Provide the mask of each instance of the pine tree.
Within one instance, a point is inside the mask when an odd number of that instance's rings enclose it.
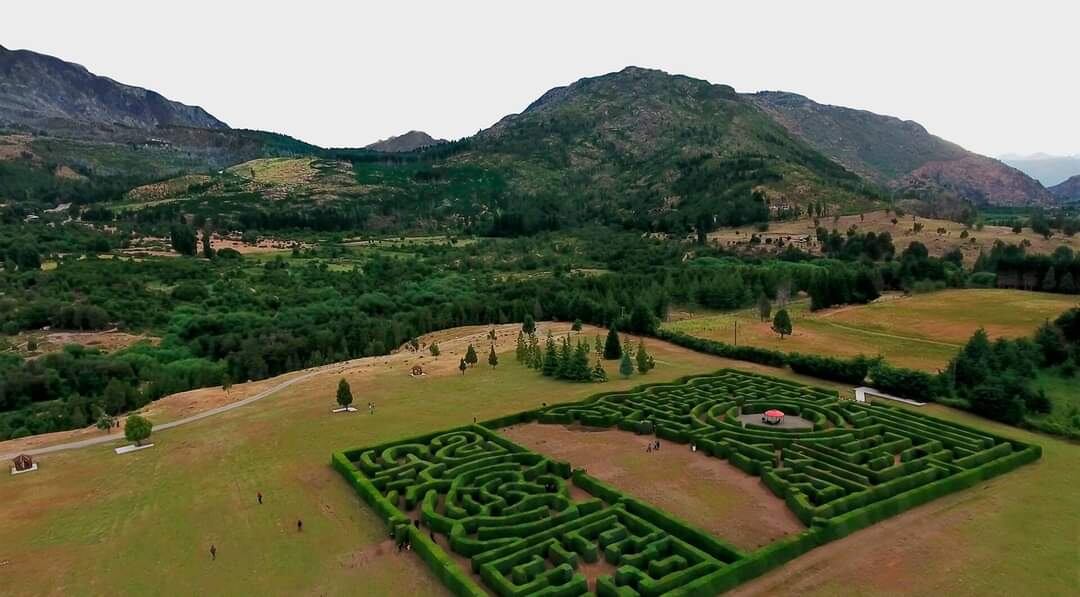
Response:
[[[636,359],[637,369],[640,374],[646,374],[653,366],[652,357],[647,352],[642,338],[637,348],[635,357]]]
[[[619,367],[620,374],[624,377],[628,377],[634,373],[634,366],[630,356],[629,352],[623,352]]]
[[[764,292],[760,292],[757,305],[760,319],[763,322],[768,320],[771,314],[771,310],[772,306],[770,301]]]
[[[525,342],[524,333],[519,331],[516,342],[516,359],[520,364],[526,360],[528,353],[528,348]]]
[[[774,332],[778,333],[782,340],[785,335],[790,335],[792,332],[792,323],[786,309],[780,309],[777,313],[774,319],[772,328]]]
[[[549,332],[546,342],[546,345],[541,369],[544,376],[551,377],[555,376],[560,367],[558,351],[556,347],[555,340]]]
[[[534,333],[529,335],[528,355],[527,362],[528,366],[534,369],[540,369],[542,366],[542,354],[537,336]]]
[[[583,326],[582,321],[579,319],[575,319],[572,324],[571,330],[574,331],[581,331]]]
[[[488,361],[489,365],[493,368],[497,366],[498,362],[498,357],[494,349],[494,345],[492,345],[490,349],[488,357]]]
[[[1057,283],[1055,275],[1055,269],[1050,266],[1042,282],[1042,290],[1048,292],[1052,292],[1057,289]]]
[[[592,380],[595,382],[605,382],[608,380],[606,372],[601,361],[598,357],[597,359],[591,373]]]
[[[430,354],[434,357],[438,357],[440,355],[441,351],[436,341],[432,341],[432,342],[429,346],[429,350]]]
[[[338,385],[336,398],[338,403],[341,407],[346,408],[353,402],[353,398],[349,384],[344,378],[341,378]]]
[[[559,352],[558,366],[555,373],[555,377],[562,379],[571,379],[571,370],[573,365],[572,360],[572,353],[569,340],[568,338],[563,338],[560,343]]]
[[[619,359],[622,355],[622,350],[617,330],[612,326],[609,330],[604,347],[603,354],[604,359],[611,360]]]
[[[597,334],[594,339],[594,348],[597,358],[602,357],[604,348],[604,343],[599,334]]]
[[[572,357],[572,365],[570,368],[570,380],[582,382],[591,380],[591,373],[589,365],[589,358],[590,348],[588,342],[578,342]]]
[[[536,324],[534,319],[532,315],[527,314],[524,318],[522,325],[522,331],[526,334],[531,335],[535,334],[536,330]]]
[[[1077,291],[1072,273],[1067,271],[1062,277],[1058,285],[1058,291],[1063,293],[1072,294]]]

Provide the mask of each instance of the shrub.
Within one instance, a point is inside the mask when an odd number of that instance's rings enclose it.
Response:
[[[138,415],[130,415],[125,422],[125,435],[126,439],[133,442],[138,446],[144,440],[150,437],[152,430],[152,423],[148,420]]]
[[[895,367],[878,360],[872,367],[869,373],[872,382],[875,388],[892,395],[915,400],[931,400],[938,391],[938,384],[936,376],[920,371]]]
[[[849,360],[794,353],[790,353],[787,357],[787,361],[793,371],[802,374],[855,385],[863,383],[871,367],[876,361],[861,355]]]

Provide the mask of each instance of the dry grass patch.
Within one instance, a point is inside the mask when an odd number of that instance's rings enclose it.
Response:
[[[861,232],[890,233],[897,253],[905,249],[910,242],[917,241],[925,245],[931,255],[940,256],[956,248],[960,248],[968,265],[974,262],[980,251],[989,251],[995,241],[1018,244],[1026,240],[1030,242],[1029,253],[1051,254],[1058,246],[1066,245],[1076,250],[1080,249],[1080,237],[1065,237],[1059,234],[1047,240],[1027,227],[1019,234],[1004,226],[985,226],[982,230],[968,229],[962,224],[946,220],[918,217],[914,219],[924,226],[918,233],[914,231],[912,214],[897,219],[894,213],[879,210],[857,215],[841,216],[835,220],[831,218],[820,218],[819,225],[829,230],[835,229],[842,232],[852,227]],[[811,236],[811,244],[805,249],[820,255],[820,246],[816,241],[816,228],[812,218],[783,222],[770,222],[767,233],[758,233],[755,226],[723,229],[709,234],[709,240],[726,245],[745,245],[753,234],[760,234],[767,238],[807,235]],[[762,250],[772,250],[771,245],[762,245]],[[968,231],[968,238],[960,238],[964,230]],[[899,221],[895,224],[891,223],[893,218]],[[944,233],[938,233],[938,229],[945,229]]]
[[[660,508],[732,544],[742,550],[750,551],[805,528],[795,515],[755,477],[742,472],[724,460],[708,456],[703,451],[691,452],[688,446],[661,440],[661,450],[649,452],[646,447],[657,438],[651,435],[639,435],[615,429],[596,429],[573,426],[532,423],[499,429],[497,433],[529,449],[584,469],[592,476],[628,494]]]

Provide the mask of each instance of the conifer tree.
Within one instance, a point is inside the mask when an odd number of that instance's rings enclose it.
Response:
[[[517,336],[515,353],[517,362],[521,363],[525,361],[528,355],[528,348],[526,344],[523,332],[519,332]]]
[[[640,374],[644,374],[653,368],[655,364],[651,356],[647,352],[642,338],[637,348],[635,357],[636,361],[637,369]]]
[[[772,306],[770,301],[764,292],[760,292],[757,305],[760,319],[760,321],[764,322],[768,320],[771,314],[771,310]]]
[[[1058,285],[1058,291],[1064,293],[1071,294],[1076,292],[1076,288],[1072,274],[1070,272],[1066,271],[1062,277]]]
[[[597,357],[600,358],[603,354],[604,347],[604,343],[599,334],[596,334],[594,340],[594,349]]]
[[[573,366],[573,361],[569,338],[563,338],[560,343],[559,350],[558,368],[555,373],[555,377],[562,379],[572,379],[571,370]]]
[[[790,335],[792,332],[792,323],[786,309],[780,309],[777,313],[774,319],[772,328],[774,332],[778,333],[782,340],[785,335]]]
[[[631,360],[629,352],[623,352],[619,367],[620,374],[624,377],[628,377],[634,373],[634,366]]]
[[[570,378],[574,381],[589,381],[591,378],[591,373],[589,365],[589,358],[590,348],[588,342],[578,342],[574,351],[572,359],[572,365],[570,368]]]
[[[522,331],[526,334],[531,335],[535,334],[536,330],[536,326],[535,321],[532,315],[527,314],[524,318],[522,325]]]
[[[1053,267],[1049,267],[1042,283],[1042,290],[1048,292],[1052,292],[1057,289],[1057,283],[1055,275],[1055,271]]]
[[[498,365],[498,357],[494,349],[494,345],[492,345],[489,352],[488,358],[488,362],[491,367],[494,368]]]
[[[476,365],[478,362],[478,357],[475,349],[472,344],[469,344],[467,350],[466,354],[464,358],[464,362],[470,367]]]
[[[604,347],[603,355],[604,359],[611,360],[619,359],[622,355],[622,350],[617,330],[612,326],[609,330]]]
[[[544,376],[550,377],[555,376],[560,366],[558,352],[555,341],[551,334],[549,333],[546,341],[546,345],[541,369]]]
[[[341,407],[346,408],[353,402],[353,398],[350,386],[344,378],[341,378],[338,385],[336,397],[337,402]]]
[[[606,382],[608,378],[605,370],[600,359],[598,357],[597,359],[591,373],[592,380],[595,382]]]
[[[543,356],[540,348],[538,339],[535,334],[529,334],[528,356],[528,365],[534,369],[540,369],[542,366],[542,362]]]

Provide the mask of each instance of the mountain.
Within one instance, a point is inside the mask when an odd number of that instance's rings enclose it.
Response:
[[[844,208],[868,199],[859,178],[788,132],[755,105],[728,86],[654,70],[630,67],[621,71],[585,79],[548,91],[518,114],[509,115],[470,139],[467,150],[450,158],[450,164],[467,164],[502,173],[509,190],[498,208],[504,213],[524,212],[523,218],[614,218],[641,228],[683,229],[688,225],[725,225],[758,219],[763,197],[774,211],[814,201]]]
[[[821,104],[803,96],[787,92],[765,91],[746,96],[792,133],[861,176],[899,191],[910,191],[926,196],[945,193],[982,205],[1046,205],[1053,201],[1052,195],[1035,180],[1007,164],[969,151],[933,135],[917,123],[861,110]]]
[[[94,136],[102,131],[119,128],[151,130],[164,126],[174,126],[210,129],[227,129],[227,125],[200,108],[168,100],[156,92],[119,83],[111,79],[93,74],[82,66],[53,57],[26,50],[9,50],[0,46],[0,126],[24,128],[37,131],[59,132],[81,136]]]
[[[390,153],[409,152],[424,148],[447,143],[445,139],[437,139],[432,137],[426,133],[421,131],[413,130],[398,136],[392,136],[386,139],[375,142],[364,147],[367,149]]]
[[[323,150],[283,135],[259,131],[233,129],[201,108],[170,101],[157,93],[92,74],[82,66],[28,50],[9,50],[0,46],[0,205],[16,198],[23,207],[40,207],[73,200],[89,202],[120,196],[134,186],[172,176],[218,170],[243,161],[274,156],[312,155]]]
[[[1080,155],[1066,156],[1056,156],[1042,153],[1027,155],[1010,154],[999,157],[1002,161],[1024,172],[1030,176],[1038,180],[1047,187],[1057,185],[1076,175],[1080,175]]]
[[[1080,201],[1080,175],[1074,175],[1068,179],[1050,188],[1049,191],[1058,199],[1062,201]]]

